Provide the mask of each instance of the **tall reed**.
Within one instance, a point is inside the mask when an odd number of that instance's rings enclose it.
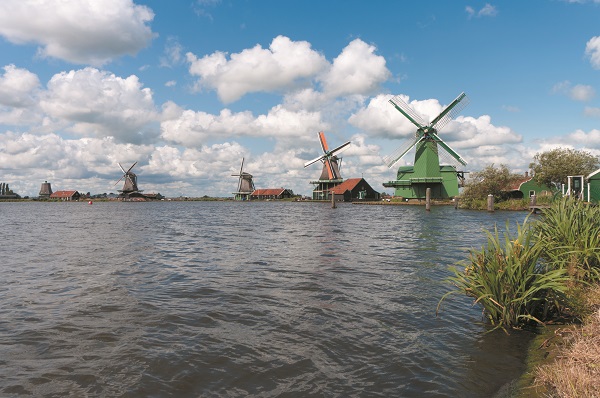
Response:
[[[558,298],[566,292],[569,278],[564,268],[550,268],[542,258],[543,247],[536,244],[535,229],[525,221],[522,225],[517,224],[516,236],[511,236],[508,223],[505,232],[501,235],[496,227],[493,233],[487,232],[487,243],[479,250],[471,250],[467,261],[459,262],[464,268],[451,267],[453,274],[448,280],[457,288],[445,294],[438,305],[438,310],[443,300],[452,294],[462,293],[475,299],[475,304],[481,304],[485,316],[496,329],[516,328],[532,322],[542,323],[552,313],[558,310]]]
[[[536,231],[539,236],[538,243],[542,252],[542,257],[556,268],[564,268],[575,281],[592,282],[600,282],[600,207],[592,206],[581,201],[566,198],[555,202],[549,209],[544,210],[541,220],[536,226]]]

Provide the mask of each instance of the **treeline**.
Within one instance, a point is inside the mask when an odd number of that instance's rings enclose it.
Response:
[[[567,177],[574,175],[588,175],[599,167],[599,158],[586,151],[562,148],[558,148],[553,150],[536,154],[529,166],[533,179],[538,185],[547,187],[552,192],[560,192],[562,185],[567,183]],[[485,209],[487,205],[487,196],[491,194],[499,207],[508,209],[526,207],[528,198],[521,203],[507,203],[511,197],[507,188],[523,179],[523,175],[511,172],[507,166],[503,164],[496,166],[492,164],[478,172],[472,173],[459,199],[461,208]],[[547,203],[551,200],[551,195],[546,198],[538,198],[538,204]]]

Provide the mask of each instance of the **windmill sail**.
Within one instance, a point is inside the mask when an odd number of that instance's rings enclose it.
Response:
[[[305,163],[305,168],[319,161],[324,163],[323,169],[320,180],[337,180],[342,179],[339,169],[339,161],[342,161],[335,154],[340,152],[343,149],[350,145],[350,141],[346,142],[330,151],[323,131],[318,133],[320,143],[324,154],[316,158]]]
[[[396,163],[410,151],[414,147],[424,140],[432,141],[444,150],[442,152],[455,160],[449,163],[456,164],[466,165],[466,161],[440,138],[437,133],[442,129],[458,114],[469,104],[468,98],[464,92],[463,92],[446,107],[431,123],[427,124],[400,96],[396,96],[389,100],[392,105],[417,127],[415,134],[415,138],[407,140],[391,154],[384,157],[383,160],[388,167],[392,167]]]

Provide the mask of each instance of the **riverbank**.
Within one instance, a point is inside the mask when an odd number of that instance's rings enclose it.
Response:
[[[551,396],[560,398],[577,397],[596,397],[600,396],[600,336],[600,286],[596,286],[586,292],[583,299],[585,315],[582,324],[560,325],[551,325],[544,328],[544,332],[539,335],[532,341],[527,359],[528,371],[520,381],[521,391],[517,398],[535,398]]]

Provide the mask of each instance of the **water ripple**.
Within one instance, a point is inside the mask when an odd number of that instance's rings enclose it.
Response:
[[[418,207],[340,205],[335,211],[326,205],[301,203],[166,202],[160,203],[97,203],[92,206],[76,203],[0,203],[0,223],[4,226],[0,251],[0,386],[1,396],[89,396],[132,397],[201,396],[205,397],[366,396],[490,396],[521,371],[526,335],[484,334],[479,309],[471,307],[467,297],[445,302],[441,317],[434,316],[438,300],[448,288],[443,281],[449,274],[448,267],[465,257],[469,248],[484,243],[483,229],[525,218],[523,213],[478,213],[437,206],[427,213]]]

